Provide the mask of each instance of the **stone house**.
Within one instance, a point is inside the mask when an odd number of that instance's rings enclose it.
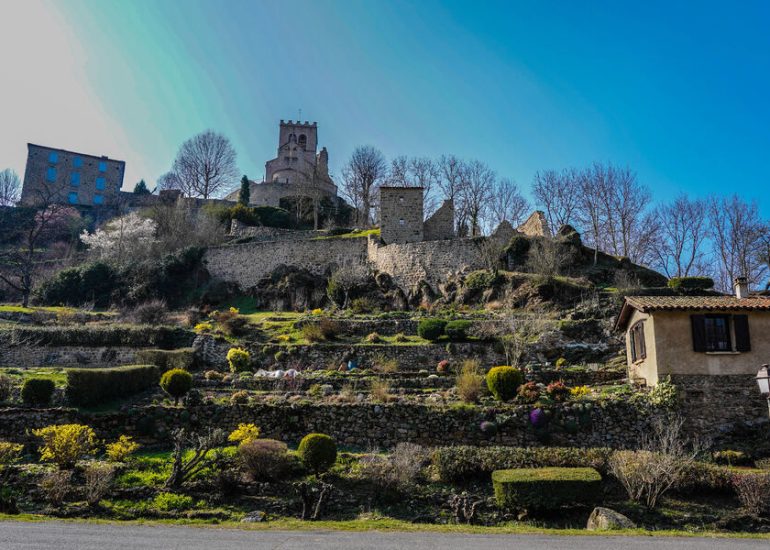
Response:
[[[625,337],[628,369],[630,378],[652,386],[669,376],[754,376],[762,364],[770,361],[770,296],[750,295],[745,278],[738,278],[735,296],[626,296],[615,327],[625,332]]]

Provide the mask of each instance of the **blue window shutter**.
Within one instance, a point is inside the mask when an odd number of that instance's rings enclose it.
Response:
[[[75,156],[73,160],[73,165],[75,168],[79,168],[82,167],[82,158],[78,156]]]
[[[103,177],[97,177],[96,180],[95,185],[97,190],[104,190],[106,185],[105,178]]]
[[[103,204],[103,196],[99,194],[95,194],[93,198],[93,201],[95,205],[99,205]]]
[[[50,182],[55,182],[56,180],[57,173],[56,168],[52,167],[47,168],[46,180]]]
[[[54,164],[58,162],[58,153],[54,151],[52,151],[49,153],[49,157],[48,159],[50,163],[54,163]]]
[[[106,172],[106,162],[102,161],[99,161],[99,165],[98,166],[99,172]]]
[[[70,205],[71,204],[77,204],[78,202],[78,194],[75,192],[70,192],[68,197]]]
[[[72,172],[71,175],[71,185],[76,186],[80,184],[80,173],[76,172]]]

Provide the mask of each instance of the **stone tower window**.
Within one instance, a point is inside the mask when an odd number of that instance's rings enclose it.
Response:
[[[293,143],[296,142],[296,135],[292,133],[290,133],[288,139],[289,143]]]
[[[302,134],[299,137],[298,141],[298,145],[302,147],[305,147],[307,143],[307,139],[306,135]]]
[[[399,223],[400,225],[404,225],[405,224],[405,220],[403,219],[399,219]]]

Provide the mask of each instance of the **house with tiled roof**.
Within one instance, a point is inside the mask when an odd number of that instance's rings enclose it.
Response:
[[[688,296],[626,296],[615,327],[625,333],[629,378],[651,386],[670,376],[702,376],[755,375],[761,365],[770,361],[770,297],[749,293],[746,278],[738,278],[735,282],[736,295]]]

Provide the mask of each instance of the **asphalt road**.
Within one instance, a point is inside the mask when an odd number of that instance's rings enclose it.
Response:
[[[216,549],[243,550],[281,549],[352,550],[416,548],[422,550],[472,549],[477,550],[506,549],[537,550],[553,549],[584,550],[646,550],[661,548],[680,550],[707,549],[731,550],[768,549],[770,545],[767,539],[723,539],[672,537],[629,537],[517,535],[487,535],[420,532],[375,532],[244,530],[189,527],[51,522],[0,522],[0,550],[53,549],[58,550],[109,550],[113,549],[150,550],[211,550]]]

